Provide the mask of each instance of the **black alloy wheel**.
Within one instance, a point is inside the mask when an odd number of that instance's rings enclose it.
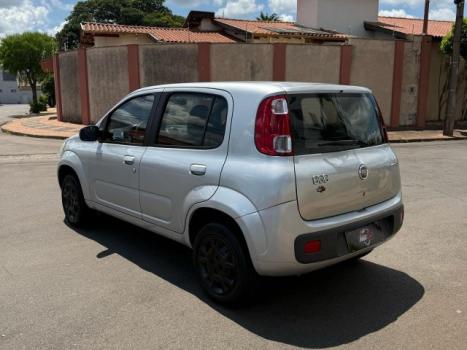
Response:
[[[218,223],[210,223],[203,227],[199,232],[196,238],[194,246],[194,264],[203,288],[211,298],[220,303],[235,303],[241,301],[253,289],[255,278],[255,274],[249,260],[248,254],[230,229],[225,225]]]
[[[78,227],[84,224],[89,214],[89,210],[85,202],[79,182],[75,176],[71,175],[66,175],[62,183],[62,202],[63,208],[65,215],[66,220],[70,225]]]

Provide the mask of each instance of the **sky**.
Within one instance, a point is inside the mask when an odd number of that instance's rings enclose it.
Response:
[[[60,30],[77,0],[0,0],[0,37],[14,33],[20,33],[26,31],[41,31],[53,35]],[[219,16],[235,18],[254,18],[262,11],[269,13],[276,13],[284,20],[294,21],[296,10],[296,0],[166,0],[166,4],[175,14],[186,15],[191,9],[213,11]],[[385,16],[408,17],[423,17],[424,7],[424,0],[380,0],[380,14]],[[455,6],[453,0],[431,0],[430,19],[455,19]]]

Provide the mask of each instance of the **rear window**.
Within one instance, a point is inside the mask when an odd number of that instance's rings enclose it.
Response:
[[[379,111],[373,96],[369,94],[349,93],[338,93],[332,94],[325,93],[321,94],[305,94],[289,95],[289,111],[291,122],[295,154],[299,155],[321,153],[336,152],[379,145],[384,142],[379,119]]]

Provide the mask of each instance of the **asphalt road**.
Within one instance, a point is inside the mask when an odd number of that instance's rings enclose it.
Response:
[[[4,124],[10,120],[12,116],[23,115],[27,114],[29,111],[29,105],[25,104],[13,104],[1,105],[0,103],[0,125]]]
[[[77,232],[64,224],[55,172],[55,158],[61,142],[0,135],[0,349],[151,349],[162,348],[195,349],[217,348],[270,349],[291,347],[369,349],[466,349],[467,339],[467,142],[432,143],[394,146],[401,160],[406,208],[406,223],[397,237],[355,265],[335,267],[299,278],[265,279],[256,303],[241,309],[229,309],[217,306],[204,297],[194,278],[189,250],[174,243],[113,219],[102,216],[93,228]]]

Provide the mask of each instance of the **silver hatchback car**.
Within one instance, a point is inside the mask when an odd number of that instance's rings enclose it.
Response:
[[[377,103],[369,90],[361,87],[300,83],[254,82],[178,84],[143,88],[128,95],[105,115],[97,125],[82,129],[80,135],[68,139],[62,147],[58,170],[64,210],[68,224],[79,226],[91,221],[93,211],[100,211],[172,239],[193,248],[193,261],[202,286],[209,296],[219,302],[234,302],[247,295],[258,275],[269,276],[299,275],[350,259],[358,259],[394,236],[401,229],[404,213],[398,160],[388,143],[385,127]]]

